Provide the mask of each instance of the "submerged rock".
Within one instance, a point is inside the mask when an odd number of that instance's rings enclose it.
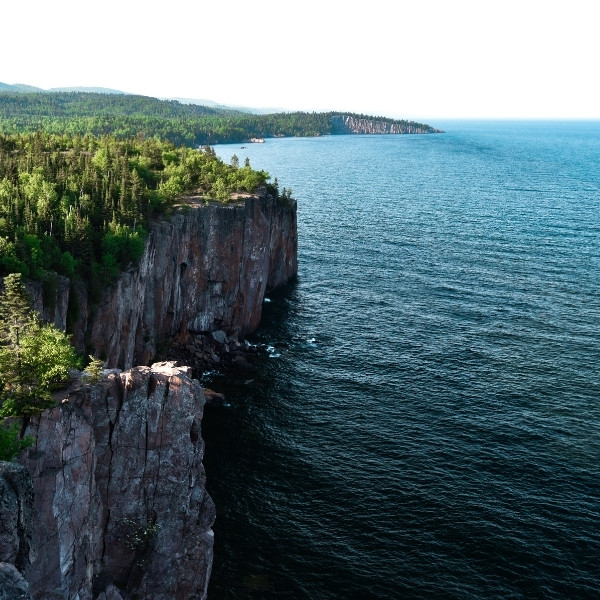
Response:
[[[217,392],[208,388],[205,388],[204,391],[207,406],[219,406],[224,404],[226,399],[224,393]]]

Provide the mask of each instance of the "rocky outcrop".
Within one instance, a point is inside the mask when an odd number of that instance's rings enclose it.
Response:
[[[295,201],[271,198],[264,190],[257,196],[249,196],[225,205],[218,203],[206,205],[194,198],[185,199],[184,207],[169,218],[152,224],[143,257],[104,292],[100,301],[92,312],[84,286],[70,286],[65,278],[59,278],[51,306],[44,300],[41,283],[31,288],[35,308],[60,328],[65,329],[69,302],[77,304],[78,321],[74,324],[74,344],[80,352],[92,352],[105,360],[108,367],[128,368],[133,365],[148,364],[155,358],[161,342],[178,334],[208,332],[223,330],[229,335],[244,336],[258,327],[266,292],[285,283],[297,273],[297,230]]]
[[[250,344],[247,340],[239,341],[236,336],[228,336],[222,331],[216,331],[208,334],[189,335],[182,339],[173,340],[168,349],[168,359],[174,359],[192,367],[192,372],[195,377],[200,377],[203,373],[215,370],[238,371],[255,371],[253,363],[258,356],[263,356],[269,354],[269,347],[265,344]]]
[[[442,131],[425,124],[402,120],[398,121],[390,119],[377,119],[356,115],[338,114],[331,117],[331,121],[333,133],[338,134],[411,134],[442,133]]]
[[[28,563],[32,531],[32,523],[33,495],[31,479],[26,469],[18,464],[4,462],[0,462],[0,600],[28,600],[32,598],[28,593],[29,585],[21,573]]]
[[[56,407],[31,420],[27,433],[35,435],[36,443],[21,460],[33,480],[33,527],[28,531],[26,499],[31,499],[31,487],[11,483],[24,472],[14,465],[12,470],[0,497],[0,518],[7,535],[0,541],[10,550],[0,557],[24,572],[32,596],[37,599],[118,600],[137,597],[152,600],[205,598],[212,561],[214,506],[205,489],[205,475],[202,463],[203,443],[200,433],[204,399],[199,383],[188,376],[189,368],[162,363],[110,375],[91,387],[80,382]],[[0,576],[19,578],[9,566]]]

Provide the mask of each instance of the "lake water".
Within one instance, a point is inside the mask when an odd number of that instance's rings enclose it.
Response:
[[[231,599],[600,598],[600,122],[457,122],[431,124],[446,129],[443,135],[403,136],[345,136],[269,140],[262,144],[216,146],[217,153],[228,161],[233,154],[276,177],[298,200],[299,276],[296,282],[271,295],[254,341],[289,344],[261,360],[257,373],[242,379],[212,377],[210,386],[227,393],[227,406],[206,409],[204,431],[209,490],[217,505],[215,557],[209,600]]]

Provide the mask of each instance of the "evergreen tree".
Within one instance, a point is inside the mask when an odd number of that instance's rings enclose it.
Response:
[[[51,391],[68,381],[68,370],[80,366],[80,360],[65,334],[50,324],[44,324],[30,307],[30,301],[22,280],[22,274],[10,274],[4,279],[5,291],[0,297],[0,417],[23,416],[35,414],[52,405]]]
[[[35,315],[30,306],[30,299],[26,291],[22,281],[22,275],[19,273],[14,273],[7,276],[4,280],[4,292],[0,297],[0,343],[3,347],[10,346],[18,351],[20,346],[19,337],[32,328],[35,321]]]

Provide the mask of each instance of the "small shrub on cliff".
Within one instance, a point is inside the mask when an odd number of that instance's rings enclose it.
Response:
[[[5,419],[0,424],[0,461],[10,461],[19,455],[22,451],[31,446],[34,442],[34,438],[26,435],[23,439],[19,437],[20,424],[17,420],[11,423],[11,419]]]
[[[68,369],[80,367],[80,359],[65,334],[50,324],[44,324],[30,307],[30,301],[23,284],[21,274],[11,274],[4,279],[5,291],[0,297],[0,417],[34,415],[53,404],[51,391],[64,385],[69,380]]]
[[[126,531],[124,538],[124,542],[127,548],[133,551],[137,554],[142,554],[150,548],[161,527],[155,522],[140,523],[131,519],[126,519],[121,523]]]
[[[90,362],[85,369],[87,375],[85,377],[86,382],[92,383],[96,383],[102,378],[103,368],[103,362],[101,359],[93,357],[92,355],[89,355]]]
[[[143,522],[132,519],[124,519],[121,523],[122,541],[127,549],[133,552],[133,565],[144,568],[147,566],[147,560],[149,552],[153,549],[156,538],[160,530],[160,526],[154,519]]]

